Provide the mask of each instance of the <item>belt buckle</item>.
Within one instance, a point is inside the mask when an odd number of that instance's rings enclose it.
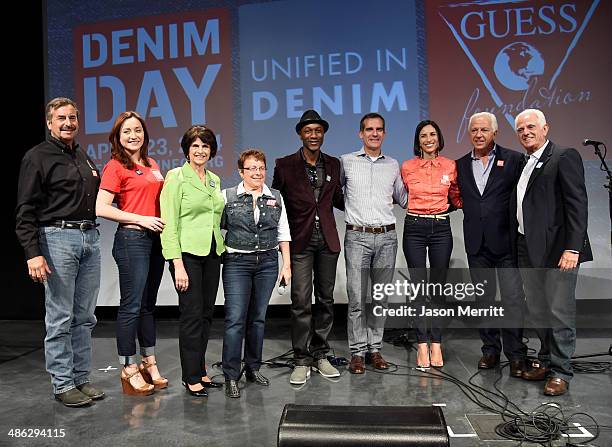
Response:
[[[385,232],[385,228],[383,227],[372,227],[372,232],[375,234],[380,234]]]
[[[86,222],[82,222],[80,223],[79,224],[79,229],[82,231],[84,231],[88,229],[87,226],[90,225]]]

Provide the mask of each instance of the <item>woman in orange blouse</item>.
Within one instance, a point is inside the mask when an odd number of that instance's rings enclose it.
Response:
[[[462,203],[457,183],[457,173],[455,161],[438,155],[444,146],[444,140],[439,127],[434,121],[426,120],[417,124],[414,140],[414,152],[416,157],[404,162],[401,169],[402,178],[408,193],[408,202],[403,235],[403,248],[412,282],[416,284],[423,283],[424,288],[427,284],[427,258],[429,258],[430,274],[430,292],[434,284],[444,284],[453,246],[449,214],[449,200],[455,208],[462,208]],[[441,348],[441,329],[427,317],[420,317],[416,323],[418,347],[417,358],[417,366],[423,368],[444,366]],[[431,293],[429,306],[436,307],[442,302],[443,297]],[[425,294],[418,297],[417,315],[421,314],[421,306],[427,306]]]

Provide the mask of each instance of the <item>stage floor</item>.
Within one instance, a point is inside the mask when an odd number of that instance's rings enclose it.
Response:
[[[85,408],[68,408],[53,399],[48,375],[45,371],[42,344],[44,329],[42,322],[1,321],[0,326],[0,445],[84,445],[88,447],[113,445],[154,446],[275,446],[281,413],[285,404],[367,406],[441,406],[448,426],[452,446],[510,446],[518,442],[482,440],[473,427],[486,419],[472,416],[490,413],[469,400],[456,385],[439,377],[427,377],[414,369],[416,353],[410,346],[386,344],[383,350],[384,357],[398,366],[385,373],[368,369],[364,375],[354,376],[341,366],[341,378],[330,380],[315,373],[303,387],[289,385],[290,369],[262,367],[261,372],[272,381],[268,388],[241,381],[241,399],[227,399],[222,390],[212,390],[208,398],[189,397],[181,385],[176,321],[159,321],[157,356],[161,372],[170,379],[170,387],[143,398],[124,396],[121,391],[114,336],[114,321],[100,321],[94,333],[92,383],[104,389],[108,397]],[[612,373],[594,374],[577,374],[571,384],[570,393],[553,399],[542,395],[543,382],[530,382],[508,377],[508,368],[504,368],[498,386],[521,410],[530,411],[545,402],[553,402],[561,406],[564,413],[586,412],[595,418],[599,424],[612,426]],[[465,381],[477,371],[476,364],[480,356],[480,341],[475,333],[449,331],[444,342],[445,364],[443,371]],[[287,319],[274,318],[267,321],[264,360],[286,353],[291,347]],[[612,337],[609,330],[582,330],[579,334],[576,355],[608,351]],[[207,356],[209,366],[222,358],[222,321],[215,319]],[[344,326],[336,324],[330,341],[336,356],[349,358]],[[64,437],[26,438],[9,436],[10,429],[52,429],[51,434],[58,435],[63,428]],[[475,383],[491,390],[500,370],[486,370],[474,379]],[[572,442],[587,441],[594,429],[579,427],[573,433]],[[592,445],[612,446],[612,430],[604,430]],[[209,372],[217,380],[223,380],[220,368],[210,367]],[[539,349],[539,341],[532,339],[529,347]],[[565,438],[553,445],[565,445]],[[596,359],[610,361],[609,356]]]

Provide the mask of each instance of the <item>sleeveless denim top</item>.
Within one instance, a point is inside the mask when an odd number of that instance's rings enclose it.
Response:
[[[257,206],[260,212],[258,224],[255,223],[252,196],[247,193],[237,194],[237,186],[226,189],[227,202],[225,206],[222,218],[221,228],[227,229],[225,241],[226,246],[239,250],[260,251],[272,249],[278,246],[278,226],[282,209],[279,190],[271,189],[273,196],[262,194],[257,200]]]

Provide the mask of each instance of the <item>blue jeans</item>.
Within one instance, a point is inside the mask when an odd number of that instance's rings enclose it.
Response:
[[[156,330],[153,312],[155,308],[159,286],[163,275],[164,259],[161,253],[161,247],[159,235],[149,231],[120,227],[116,231],[112,253],[119,271],[120,301],[117,317],[116,337],[120,365],[136,364],[136,345],[135,340],[138,336],[141,356],[155,355],[156,335]]]
[[[224,253],[224,265],[222,275],[225,299],[225,328],[223,346],[223,369],[226,379],[233,380],[238,380],[240,376],[242,355],[242,343],[244,338],[244,356],[245,368],[252,371],[259,370],[262,359],[265,319],[267,307],[278,276],[278,253],[276,248],[265,252],[253,253]]]
[[[348,306],[347,327],[349,347],[352,355],[364,356],[366,352],[377,352],[381,350],[386,317],[382,316],[376,316],[372,310],[371,291],[374,284],[380,284],[391,283],[393,279],[398,244],[396,230],[378,234],[346,230],[344,243],[347,283]],[[388,308],[387,297],[373,304]]]
[[[39,231],[39,243],[42,254],[45,258],[52,272],[45,284],[45,323],[46,329],[45,348],[46,369],[50,374],[55,395],[89,382],[91,363],[91,333],[97,322],[94,314],[100,283],[100,270],[101,266],[98,230],[63,229],[54,227],[42,227]]]
[[[453,242],[449,217],[442,219],[426,218],[406,215],[405,220],[403,238],[403,249],[412,283],[428,282],[434,284],[441,284],[445,283],[453,246]],[[419,317],[415,322],[415,326],[418,344],[428,342],[441,343],[442,331],[436,322],[427,317]],[[444,297],[436,295],[428,297],[422,295],[416,298],[419,306],[438,308],[444,306]],[[429,261],[429,279],[427,275],[427,257]]]

